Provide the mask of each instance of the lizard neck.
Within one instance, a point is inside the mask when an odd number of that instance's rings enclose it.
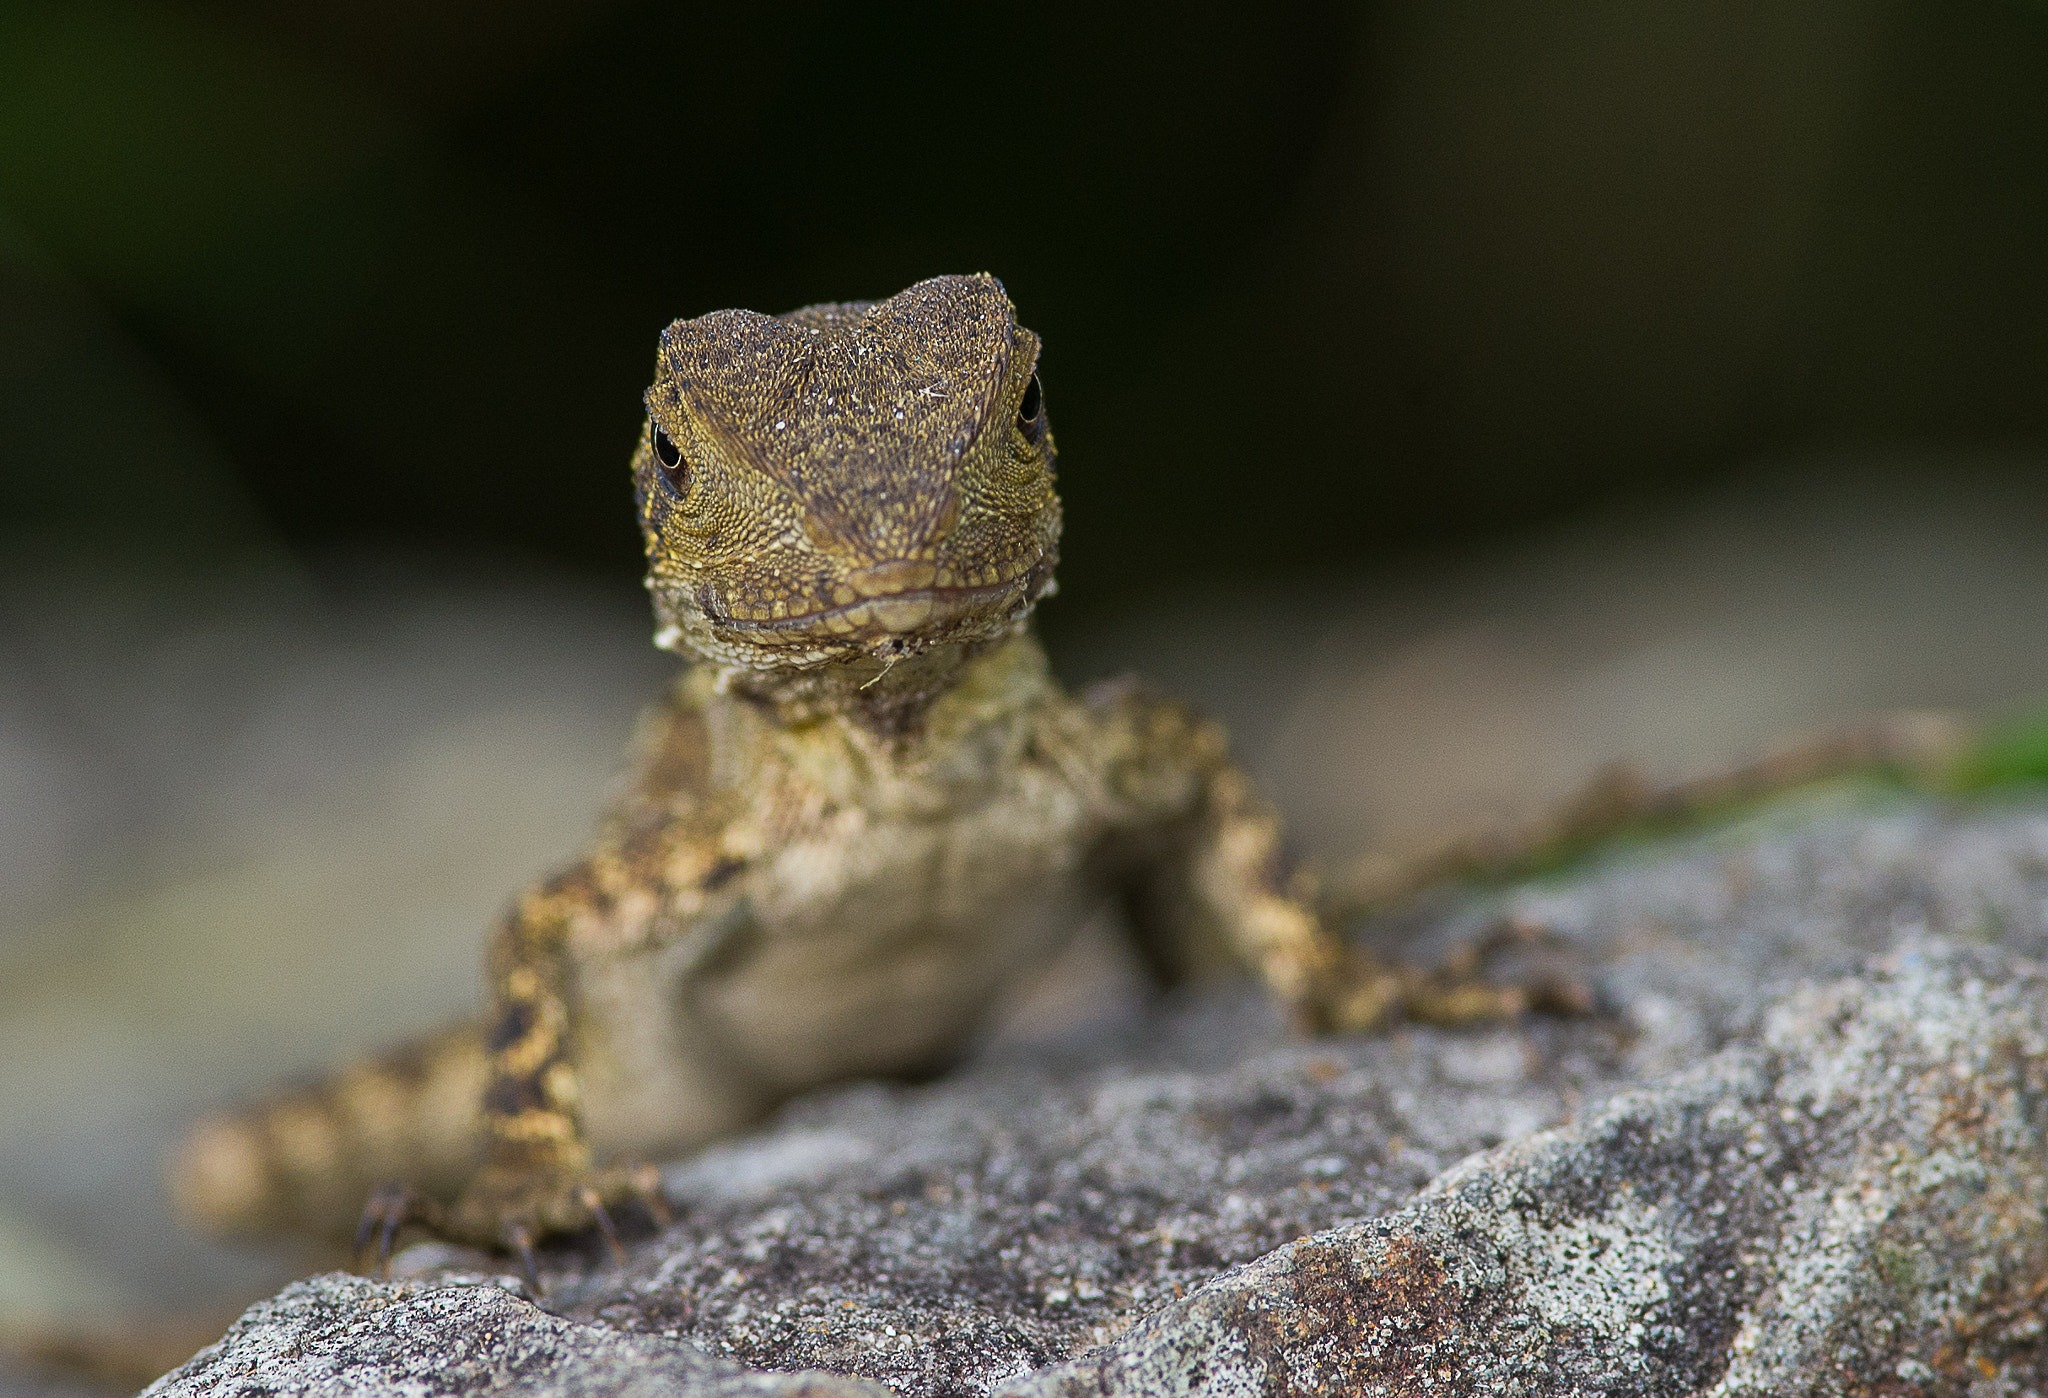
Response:
[[[764,672],[729,666],[716,667],[711,684],[719,694],[744,702],[776,727],[795,729],[824,723],[845,725],[895,746],[915,746],[935,723],[950,729],[959,718],[1014,704],[1051,683],[1043,650],[1027,619],[1003,636],[930,648],[914,656],[890,662],[867,659],[792,672]]]

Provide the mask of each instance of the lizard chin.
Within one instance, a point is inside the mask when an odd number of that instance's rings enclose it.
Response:
[[[938,648],[974,645],[1011,635],[1040,599],[1057,591],[1052,572],[1057,557],[1048,554],[1019,574],[977,585],[922,585],[875,592],[829,603],[792,615],[750,617],[723,603],[714,586],[698,587],[688,606],[674,608],[655,637],[657,647],[704,658],[723,666],[766,674],[846,669],[859,673],[892,666]]]
[[[744,696],[773,713],[780,724],[797,726],[837,717],[884,740],[908,738],[922,731],[933,703],[962,688],[964,675],[996,653],[1008,654],[1028,630],[1027,606],[1008,621],[943,638],[893,636],[871,642],[866,649],[848,649],[831,660],[803,668],[718,665],[715,683],[718,692]]]

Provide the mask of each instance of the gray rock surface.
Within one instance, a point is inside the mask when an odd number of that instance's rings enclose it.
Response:
[[[1697,1070],[1620,1098],[1581,1124],[1503,1147],[1448,1171],[1410,1208],[1290,1244],[1150,1315],[1117,1343],[1004,1389],[1009,1398],[1183,1394],[1624,1393],[1789,1395],[1855,1392],[2039,1392],[2048,1381],[2048,977],[1993,953],[1936,946],[1891,958],[1867,978],[1800,995],[1773,1014],[1760,1044],[1731,1047]]]
[[[445,1358],[427,1392],[482,1392],[511,1381],[517,1355],[553,1355],[519,1382],[628,1393],[642,1354],[666,1356],[686,1392],[735,1381],[676,1342],[733,1367],[851,1373],[914,1395],[1238,1392],[2041,1392],[2048,1378],[2048,981],[2024,959],[2048,950],[2048,810],[2036,803],[1960,812],[1865,799],[1804,802],[1674,846],[1647,846],[1545,884],[1450,900],[1382,933],[1436,945],[1503,923],[1582,958],[1603,1005],[1597,1017],[1460,1033],[1420,1029],[1311,1044],[1288,1039],[1255,996],[1233,989],[1168,1003],[1053,1048],[1010,1048],[924,1087],[858,1086],[798,1102],[762,1133],[674,1165],[667,1180],[684,1216],[617,1264],[588,1239],[543,1258],[546,1314],[473,1276],[503,1264],[429,1244],[402,1255],[393,1285],[326,1279],[285,1293],[157,1392],[230,1392],[259,1342],[347,1358],[360,1330],[365,1374],[406,1375],[405,1335]]]
[[[681,1342],[581,1325],[554,1317],[485,1277],[430,1286],[413,1283],[383,1284],[339,1273],[294,1283],[277,1296],[250,1309],[221,1341],[145,1392],[239,1397],[314,1391],[330,1395],[430,1395],[506,1391],[563,1398],[646,1398],[684,1392],[718,1398],[882,1398],[886,1390],[864,1381],[820,1374],[751,1374]]]

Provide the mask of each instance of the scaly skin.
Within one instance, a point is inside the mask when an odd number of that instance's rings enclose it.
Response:
[[[197,1128],[173,1165],[174,1189],[190,1214],[216,1228],[347,1232],[370,1191],[395,1177],[410,1187],[404,1209],[448,1237],[505,1246],[603,1221],[602,1207],[650,1188],[636,1162],[675,1154],[743,1126],[789,1096],[838,1078],[928,1070],[954,1056],[1007,990],[1051,957],[1095,906],[1122,903],[1148,962],[1170,978],[1236,961],[1253,969],[1306,1029],[1367,1026],[1396,1010],[1452,1021],[1518,1013],[1524,992],[1376,968],[1324,928],[1284,868],[1277,817],[1229,760],[1222,732],[1175,704],[1122,685],[1071,697],[1051,677],[1027,618],[1051,586],[1061,519],[1033,336],[991,276],[935,278],[879,303],[812,307],[778,318],[724,311],[668,328],[633,465],[660,644],[695,661],[643,726],[633,782],[583,860],[519,897],[489,951],[492,1001],[482,1026]]]

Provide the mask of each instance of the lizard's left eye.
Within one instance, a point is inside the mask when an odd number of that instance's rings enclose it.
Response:
[[[688,475],[680,450],[658,422],[650,421],[651,445],[661,473],[672,489],[679,495],[685,492],[688,482]]]
[[[1036,444],[1043,437],[1045,426],[1042,397],[1042,389],[1038,375],[1034,372],[1019,403],[1016,420],[1019,431],[1030,441]]]

